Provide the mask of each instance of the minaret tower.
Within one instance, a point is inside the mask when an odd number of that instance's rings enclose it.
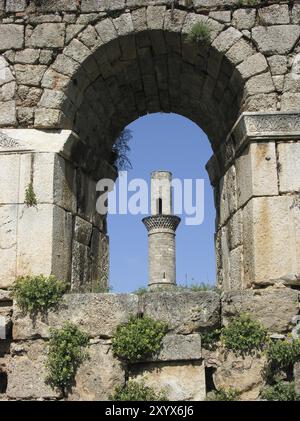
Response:
[[[176,287],[176,249],[175,245],[176,237],[176,230],[181,220],[178,216],[173,215],[172,202],[172,190],[171,186],[172,178],[172,173],[165,171],[156,171],[151,174],[151,216],[144,218],[143,222],[148,231],[148,245],[149,284],[149,288],[154,290],[160,287]]]

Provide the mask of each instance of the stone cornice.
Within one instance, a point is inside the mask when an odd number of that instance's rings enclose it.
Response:
[[[235,124],[226,139],[226,140],[209,160],[206,166],[212,185],[216,184],[233,162],[242,152],[250,142],[266,142],[300,140],[300,113],[292,112],[243,112]]]

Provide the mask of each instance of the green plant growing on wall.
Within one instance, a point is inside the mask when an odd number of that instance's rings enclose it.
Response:
[[[230,322],[227,326],[222,329],[221,339],[226,349],[232,351],[237,355],[243,355],[252,354],[263,350],[267,341],[267,330],[258,322],[254,320],[247,314],[244,314],[237,317]]]
[[[199,23],[194,24],[191,29],[188,35],[187,36],[187,41],[190,42],[194,42],[204,44],[204,45],[208,45],[211,41],[211,29],[208,23],[204,22],[197,22]]]
[[[274,385],[265,387],[261,394],[261,398],[266,400],[269,401],[298,401],[300,400],[300,396],[296,394],[294,384],[293,382],[286,382],[280,381]]]
[[[87,346],[89,341],[88,336],[75,325],[69,322],[67,322],[61,329],[51,329],[46,366],[48,373],[46,381],[53,389],[59,389],[62,393],[64,397],[71,388],[75,378],[78,367],[86,360],[88,359],[88,354],[85,349]]]
[[[33,188],[33,182],[29,183],[25,191],[25,205],[28,207],[33,207],[37,205],[37,200],[36,195]]]
[[[238,401],[241,393],[236,389],[232,388],[230,388],[226,390],[224,389],[220,389],[212,394],[212,396],[206,400],[215,401]]]
[[[119,171],[126,171],[132,169],[132,166],[128,155],[131,149],[129,143],[132,138],[132,133],[130,129],[125,129],[120,133],[115,142],[112,148],[110,159],[110,163]]]
[[[12,289],[12,295],[18,306],[23,311],[24,315],[28,313],[32,316],[38,313],[45,313],[48,309],[56,307],[61,300],[67,288],[66,284],[58,280],[53,276],[46,277],[42,275],[32,276],[19,277],[15,282]]]
[[[274,382],[279,374],[283,372],[288,376],[289,376],[293,369],[294,364],[298,361],[300,361],[300,340],[278,340],[276,341],[270,341],[267,350],[267,358],[268,362],[265,373],[268,382]]]
[[[209,350],[214,350],[217,348],[217,344],[220,339],[221,331],[220,329],[214,329],[216,330],[205,332],[201,332],[201,346],[206,349]]]
[[[117,387],[114,394],[110,398],[110,400],[117,401],[164,401],[168,400],[166,396],[164,391],[157,391],[151,387],[147,386],[143,383],[130,380],[124,387]]]
[[[148,317],[143,317],[131,316],[128,323],[118,326],[112,342],[113,351],[115,355],[125,360],[134,362],[135,361],[139,361],[156,354],[160,349],[162,340],[167,331],[167,325],[163,322],[154,320]]]

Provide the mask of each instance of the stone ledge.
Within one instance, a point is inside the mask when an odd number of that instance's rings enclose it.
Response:
[[[100,337],[109,338],[113,336],[118,324],[126,323],[131,315],[142,314],[167,323],[170,331],[184,335],[194,333],[205,327],[214,328],[220,325],[220,296],[213,292],[182,292],[154,292],[140,296],[132,294],[97,294],[93,293],[77,294],[67,294],[57,310],[51,311],[44,317],[38,316],[34,321],[28,316],[23,316],[15,305],[13,319],[13,340],[27,340],[38,337],[43,338],[49,338],[49,328],[62,326],[64,322],[69,321],[74,322],[91,337]]]
[[[230,166],[246,147],[251,142],[272,142],[280,140],[281,142],[286,141],[296,140],[300,141],[300,113],[293,112],[287,113],[286,112],[246,112],[242,113],[227,137],[226,140],[209,160],[205,166],[209,174],[211,183],[214,187]]]

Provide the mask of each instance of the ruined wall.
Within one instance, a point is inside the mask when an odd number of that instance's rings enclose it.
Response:
[[[204,400],[212,387],[228,389],[232,387],[242,392],[241,398],[247,400],[257,399],[264,384],[262,372],[266,361],[264,357],[238,357],[225,351],[220,347],[214,351],[209,351],[201,346],[201,334],[227,324],[233,317],[246,312],[262,323],[273,337],[282,338],[290,334],[295,322],[295,316],[299,315],[299,291],[281,285],[263,290],[230,292],[220,296],[213,292],[179,292],[150,293],[140,296],[129,294],[75,294],[67,295],[57,311],[50,311],[47,318],[39,317],[34,321],[27,317],[23,317],[18,309],[14,307],[12,335],[7,341],[0,340],[0,372],[7,377],[7,384],[0,394],[0,399],[18,400],[23,399],[63,399],[59,394],[44,383],[46,373],[44,365],[49,335],[49,327],[61,327],[66,320],[72,321],[89,335],[90,343],[88,349],[91,358],[79,368],[69,400],[107,400],[117,385],[124,385],[128,379],[144,380],[146,384],[153,386],[158,389],[165,388],[170,400]],[[111,340],[118,325],[127,321],[129,316],[140,314],[168,323],[169,330],[163,341],[162,349],[156,357],[137,364],[128,365],[113,356],[111,348]],[[5,295],[0,295],[1,311],[6,303]]]
[[[276,2],[242,5],[232,0],[216,1],[76,1],[58,2],[46,1],[2,2],[0,30],[1,70],[0,86],[1,168],[14,167],[26,172],[18,161],[31,161],[29,144],[36,154],[34,180],[36,187],[43,181],[43,151],[55,153],[64,158],[61,181],[57,184],[49,177],[47,181],[58,195],[62,184],[68,179],[67,168],[74,173],[75,185],[71,186],[71,195],[76,199],[72,211],[64,203],[38,195],[37,214],[25,209],[24,214],[33,234],[30,246],[17,245],[16,232],[26,232],[18,215],[22,214],[24,182],[13,174],[9,174],[6,192],[20,190],[19,198],[2,193],[0,215],[2,234],[0,286],[26,270],[18,270],[19,265],[33,274],[42,266],[35,252],[42,233],[34,222],[35,216],[50,228],[44,250],[51,254],[44,266],[46,271],[67,277],[77,290],[89,290],[94,276],[89,273],[93,252],[90,240],[80,235],[81,243],[71,225],[80,224],[104,238],[103,264],[92,272],[107,270],[107,243],[105,227],[100,229],[89,209],[95,209],[95,183],[100,177],[112,177],[111,147],[120,131],[138,117],[153,112],[174,112],[185,116],[200,126],[208,135],[214,154],[207,167],[215,192],[217,215],[216,251],[218,262],[218,283],[224,289],[241,289],[266,285],[274,279],[287,278],[299,283],[299,248],[298,241],[299,213],[298,200],[300,164],[299,155],[299,68],[300,7],[297,2]],[[60,134],[61,130],[68,130],[74,141],[66,154],[66,146],[51,149],[48,133]],[[188,37],[196,22],[209,29],[210,43],[188,42]],[[87,203],[82,191],[91,192]],[[8,233],[5,228],[7,221],[12,225]],[[53,162],[62,159],[51,156]],[[82,211],[82,201],[86,209]]]

